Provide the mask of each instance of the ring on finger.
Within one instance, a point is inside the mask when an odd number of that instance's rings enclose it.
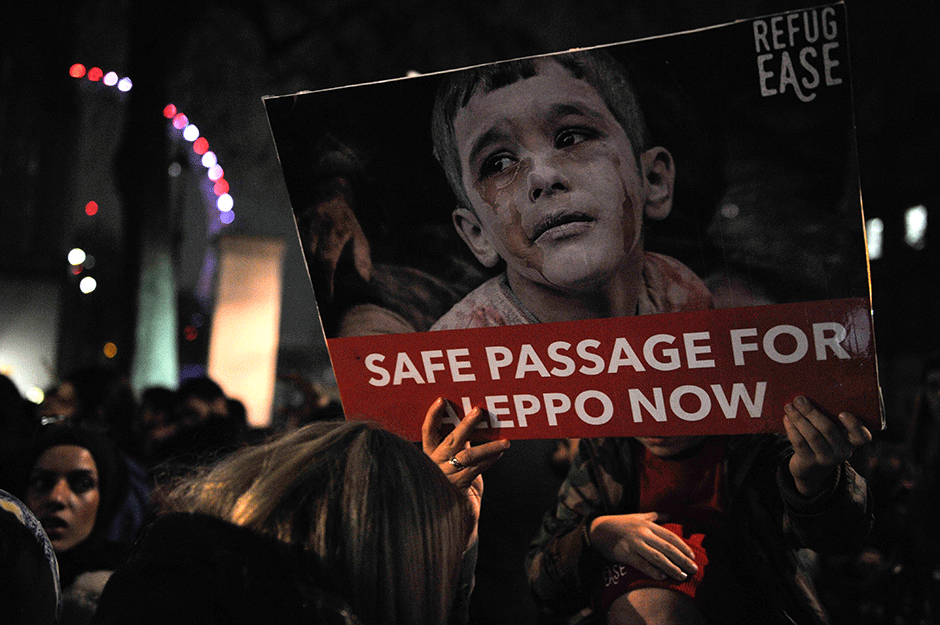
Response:
[[[465,465],[462,463],[454,456],[447,461],[459,471],[465,468]]]

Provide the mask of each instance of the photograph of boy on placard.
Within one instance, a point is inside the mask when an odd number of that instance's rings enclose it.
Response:
[[[414,85],[416,111],[434,107],[423,130],[415,119],[398,120],[413,133],[411,150],[374,146],[380,142],[368,122],[343,120],[362,105],[333,104],[341,121],[309,142],[299,134],[279,142],[286,172],[298,170],[296,183],[306,184],[295,210],[321,313],[325,317],[328,338],[427,330],[436,322],[438,328],[476,327],[690,310],[711,307],[709,289],[679,260],[645,249],[644,230],[674,211],[676,180],[682,176],[669,147],[650,143],[644,112],[622,65],[605,49],[481,66]],[[543,172],[519,169],[510,150],[487,163],[469,161],[473,130],[486,134],[491,150],[499,123],[522,122],[527,114],[531,127],[542,122],[542,132],[568,133],[551,139],[553,150],[571,162],[598,143],[609,171],[585,169],[580,175],[597,188],[565,188],[565,181],[552,181],[536,201],[511,198],[501,180],[534,184]],[[720,242],[706,232],[707,223],[695,223],[700,230],[681,244],[724,292],[742,270],[762,277],[772,269],[763,257],[753,267],[742,264],[748,249],[725,250],[723,261],[741,268],[722,284],[712,258]],[[691,192],[715,195],[714,187],[729,176],[711,164],[707,173],[691,172],[685,177],[712,178]],[[857,231],[854,293],[864,293],[864,253]],[[787,301],[752,288],[747,304]],[[541,108],[581,106],[591,119],[571,110],[563,115],[535,108],[539,96]],[[716,207],[698,206],[694,217],[679,215],[678,224],[717,213]],[[389,151],[399,163],[377,163],[376,159]],[[737,233],[715,219],[717,235]],[[831,214],[818,217],[817,230],[831,225]],[[367,130],[375,143],[356,150]],[[522,150],[522,136],[501,133]],[[590,207],[578,208],[576,195],[585,194]],[[588,122],[604,125],[605,136],[597,135]],[[433,102],[418,97],[438,86]],[[401,140],[394,128],[387,130],[390,144]],[[403,162],[411,165],[411,183],[402,174]],[[447,233],[447,206],[451,206],[452,231]],[[467,294],[495,273],[482,291]],[[390,197],[381,192],[391,179],[400,187],[389,186]],[[445,173],[453,196],[441,185]],[[741,208],[725,203],[725,214]],[[402,110],[402,103],[390,103],[390,110]],[[457,250],[457,234],[466,247]],[[480,262],[474,268],[467,251]],[[481,185],[490,180],[489,196]],[[425,138],[433,126],[433,143]],[[846,235],[834,231],[833,242]],[[469,128],[489,123],[490,129]],[[318,124],[328,125],[320,112]],[[419,145],[428,152],[415,155]],[[690,207],[675,207],[680,214]],[[782,172],[795,178],[799,172]]]
[[[734,367],[692,391],[664,388],[662,397],[631,395],[633,421],[640,422],[645,405],[662,420],[669,402],[682,420],[698,421],[713,401],[733,407],[747,392],[751,416],[759,415],[769,383],[739,367],[759,339],[775,364],[792,364],[814,354],[817,360],[874,358],[866,328],[843,349],[845,318],[868,314],[867,272],[855,160],[847,66],[838,24],[783,41],[770,21],[757,21],[656,39],[503,62],[455,71],[265,100],[325,332],[345,403],[371,388],[415,382],[414,404],[451,391],[472,376],[460,376],[461,361],[451,361],[449,388],[435,379],[434,349],[393,357],[389,341],[349,342],[366,337],[610,319],[748,307],[741,330],[730,316],[707,337],[711,317],[692,316],[697,325],[678,338],[685,320],[633,333],[606,325],[597,340],[637,341],[636,351],[610,355],[607,373],[621,375],[625,361],[638,375],[604,383],[653,387],[652,374],[680,366],[665,360],[668,342],[685,341],[687,369],[730,366],[731,355],[706,359],[730,331],[734,345]],[[798,312],[806,327],[789,325],[793,310],[754,314],[754,306],[835,301],[852,302],[806,316]],[[597,426],[626,411],[604,396],[601,410],[578,416]],[[441,345],[451,339],[401,338],[402,349]],[[572,344],[602,327],[594,322],[579,332],[565,328],[562,338]],[[566,388],[572,407],[586,387],[581,380]],[[548,375],[568,376],[568,353]],[[542,361],[516,375],[550,370],[541,350]],[[855,389],[874,369],[852,371]],[[834,20],[837,12],[827,8],[809,17]],[[350,381],[349,362],[367,376]],[[697,374],[692,370],[674,383],[689,385]],[[777,425],[751,425],[751,432],[783,427]],[[467,334],[466,347],[487,347]],[[802,376],[819,378],[805,363]]]

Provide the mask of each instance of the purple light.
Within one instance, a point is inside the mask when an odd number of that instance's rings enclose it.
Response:
[[[231,224],[234,220],[235,216],[233,211],[229,211],[225,212],[219,212],[219,219],[222,223],[226,225]]]
[[[210,167],[207,175],[210,180],[215,181],[222,177],[225,174],[221,166],[216,164]]]
[[[118,81],[118,76],[115,72],[111,71],[105,75],[103,79],[103,83],[108,86],[115,86]]]

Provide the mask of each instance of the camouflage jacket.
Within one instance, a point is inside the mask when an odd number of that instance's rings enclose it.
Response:
[[[741,578],[751,601],[762,603],[767,623],[829,623],[814,586],[811,571],[817,553],[842,552],[858,548],[872,526],[872,503],[867,484],[847,463],[841,466],[837,486],[808,500],[797,492],[785,463],[793,452],[786,438],[774,435],[728,436],[725,457],[725,478],[727,513],[740,547],[734,555]],[[640,443],[629,438],[580,440],[578,453],[560,490],[557,507],[547,513],[527,555],[529,583],[541,608],[552,615],[574,615],[570,622],[604,622],[590,613],[589,602],[605,563],[602,557],[587,545],[583,528],[599,515],[637,512],[638,492],[635,459]]]

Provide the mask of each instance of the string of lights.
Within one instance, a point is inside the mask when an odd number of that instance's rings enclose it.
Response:
[[[214,197],[210,198],[211,202],[218,210],[218,220],[223,227],[233,223],[235,217],[234,210],[234,200],[230,192],[230,187],[216,153],[210,149],[208,140],[200,131],[176,105],[171,103],[166,105],[162,111],[163,115],[184,140],[192,144],[192,151],[205,169]],[[74,63],[69,69],[69,75],[73,78],[112,87],[123,93],[131,91],[134,82],[128,77],[122,77],[112,70],[107,72],[96,66],[88,67],[80,63]],[[93,267],[93,258],[81,249],[75,248],[69,252],[70,272],[76,276]],[[86,275],[79,281],[79,289],[87,295],[96,289],[97,284],[92,276]],[[87,216],[92,217],[98,213],[99,207],[97,202],[93,200],[86,203],[84,209]],[[175,162],[176,172],[171,165],[170,175],[179,175],[179,165]]]
[[[170,103],[163,108],[162,114],[169,121],[171,134],[191,144],[191,160],[200,164],[205,170],[211,195],[206,199],[218,212],[218,222],[212,230],[216,232],[235,221],[234,200],[230,192],[230,185],[216,153],[210,149],[209,141],[177,105]],[[125,94],[133,89],[133,81],[128,77],[122,77],[113,71],[106,72],[97,66],[87,67],[79,62],[69,67],[69,76],[76,79],[115,89],[120,94]],[[97,281],[89,272],[95,265],[94,257],[81,248],[72,248],[68,254],[69,272],[78,278],[78,289],[87,296],[97,289]],[[99,213],[99,204],[92,199],[85,204],[84,211],[88,217],[93,217]],[[186,328],[184,333],[187,340],[194,340],[200,323],[195,322]],[[104,348],[105,355],[112,359],[117,351],[115,344],[109,341]],[[179,162],[172,162],[168,174],[173,177],[179,176],[182,171]]]

